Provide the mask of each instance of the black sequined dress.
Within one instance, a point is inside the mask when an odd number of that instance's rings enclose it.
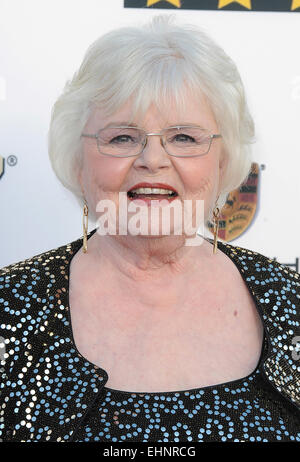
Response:
[[[220,242],[219,247],[236,265],[253,297],[264,326],[264,340],[259,363],[249,376],[226,383],[183,391],[161,392],[135,392],[114,390],[105,386],[109,376],[106,371],[86,360],[77,350],[72,333],[68,303],[68,286],[70,262],[83,243],[81,238],[75,241],[0,270],[1,379],[0,386],[0,438],[4,441],[33,441],[166,442],[210,441],[231,442],[247,442],[300,441],[300,356],[295,343],[300,333],[300,279],[298,273],[258,253]],[[89,238],[96,229],[89,233]]]

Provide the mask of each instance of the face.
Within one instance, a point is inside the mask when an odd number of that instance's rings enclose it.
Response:
[[[176,199],[182,207],[185,200],[190,200],[192,204],[193,223],[195,224],[196,200],[204,200],[204,216],[207,217],[209,209],[216,199],[219,193],[219,183],[224,168],[225,160],[221,138],[215,138],[212,143],[209,152],[201,157],[194,157],[181,158],[168,155],[161,144],[159,136],[150,136],[143,153],[135,157],[116,158],[100,154],[97,148],[96,140],[91,138],[83,138],[83,160],[79,178],[81,187],[90,208],[98,218],[101,214],[96,212],[97,203],[104,199],[112,201],[115,205],[117,218],[119,214],[119,208],[124,206],[120,201],[119,192],[125,192],[127,212],[130,201],[127,197],[127,191],[140,182],[156,183],[162,183],[172,186],[179,193]],[[186,93],[185,108],[178,113],[174,100],[163,113],[152,103],[142,120],[133,120],[136,124],[148,133],[156,133],[162,129],[170,126],[192,124],[209,130],[213,133],[218,134],[219,130],[208,102],[204,96],[196,101],[192,94]],[[129,121],[131,106],[131,102],[129,101],[111,116],[107,116],[99,109],[95,108],[90,117],[83,131],[84,133],[95,134],[101,128],[112,123],[126,125]],[[175,225],[171,223],[171,227]]]

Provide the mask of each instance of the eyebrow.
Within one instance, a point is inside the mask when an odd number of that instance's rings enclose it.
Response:
[[[111,122],[105,125],[103,128],[115,127],[120,126],[133,127],[137,127],[139,126],[133,123],[129,124],[128,121],[114,121],[116,122]]]
[[[139,128],[143,128],[138,125],[134,123],[128,123],[128,121],[114,121],[116,122],[111,122],[105,125],[103,128],[115,127],[120,126],[132,127]],[[175,124],[175,123],[171,125],[168,125],[164,128],[167,128],[175,126],[185,126],[187,125],[192,126],[196,126],[201,128],[205,128],[195,123],[189,122],[181,122]]]

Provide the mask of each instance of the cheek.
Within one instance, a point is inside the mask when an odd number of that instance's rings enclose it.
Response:
[[[219,175],[219,170],[216,162],[212,162],[211,160],[206,160],[199,158],[197,162],[193,161],[190,165],[185,165],[181,170],[181,174],[184,181],[187,193],[189,192],[196,195],[199,194],[203,195],[214,191],[214,189],[218,187]]]
[[[108,187],[113,190],[117,184],[120,176],[120,172],[117,164],[114,159],[94,159],[92,158],[84,163],[82,171],[85,184],[92,186],[96,186],[101,188],[105,191]]]
[[[81,173],[83,184],[83,186],[86,196],[90,203],[95,205],[100,199],[110,199],[115,201],[118,193],[124,189],[122,186],[124,184],[130,168],[130,162],[126,159],[116,159],[107,157],[103,158],[91,155],[86,157],[86,160],[83,165]]]

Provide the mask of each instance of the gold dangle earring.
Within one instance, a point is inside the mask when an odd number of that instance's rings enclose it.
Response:
[[[219,209],[216,204],[213,210],[213,215],[214,231],[213,229],[214,239],[213,250],[213,254],[216,254],[218,241],[218,237],[219,221],[220,209]],[[216,202],[217,204],[217,201]]]
[[[86,253],[87,251],[87,242],[88,224],[88,206],[86,200],[84,199],[85,202],[83,208],[83,252]]]

